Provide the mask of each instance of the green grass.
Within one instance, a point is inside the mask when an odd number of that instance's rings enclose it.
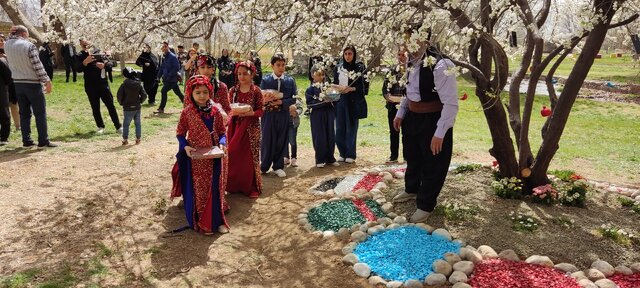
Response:
[[[640,62],[634,62],[630,54],[627,54],[620,58],[611,58],[609,54],[602,52],[602,59],[595,59],[594,63],[587,76],[587,80],[598,80],[611,81],[619,83],[640,83]],[[571,70],[576,63],[576,59],[567,57],[555,72],[555,76],[559,76],[565,78],[570,74]],[[519,66],[520,57],[517,57],[509,62],[509,70],[513,73]],[[553,63],[553,61],[547,68],[543,74],[546,75]]]
[[[30,282],[41,272],[37,269],[29,269],[12,275],[5,278],[0,279],[0,287],[7,288],[12,288],[27,287]]]

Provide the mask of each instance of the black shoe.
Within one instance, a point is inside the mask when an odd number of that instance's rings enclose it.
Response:
[[[30,142],[23,142],[23,147],[31,147],[35,145],[36,144],[32,141],[28,141]]]
[[[393,164],[398,163],[398,162],[397,158],[394,158],[392,157],[388,159],[385,163],[386,164]]]
[[[42,144],[38,144],[38,147],[42,148],[43,147],[52,148],[57,147],[59,146],[55,144],[50,142],[49,142]]]

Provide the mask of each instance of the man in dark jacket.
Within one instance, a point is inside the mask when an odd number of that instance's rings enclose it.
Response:
[[[53,80],[53,56],[54,54],[49,44],[49,42],[44,42],[40,49],[39,50],[39,57],[50,80]]]
[[[64,62],[66,75],[66,82],[69,82],[69,77],[72,71],[73,75],[73,82],[77,82],[77,78],[76,61],[75,63],[76,55],[76,50],[74,44],[68,43],[63,46],[62,45],[61,54]]]
[[[97,127],[97,133],[101,134],[104,133],[105,125],[100,110],[100,99],[103,102],[108,110],[110,117],[118,133],[122,133],[122,127],[113,100],[113,96],[108,85],[105,68],[108,65],[112,65],[101,51],[95,47],[91,48],[88,41],[81,39],[80,44],[83,49],[78,56],[78,71],[84,73],[84,87],[89,99],[93,114]]]
[[[123,83],[118,90],[117,97],[118,103],[123,106],[124,119],[123,132],[123,146],[128,144],[129,127],[132,120],[134,121],[136,129],[136,144],[140,144],[141,134],[141,104],[146,99],[147,95],[141,83],[137,78],[137,72],[131,68],[128,67],[121,71],[125,79]]]
[[[11,129],[10,127],[11,123],[10,119],[9,98],[9,87],[12,82],[11,72],[5,58],[1,56],[4,54],[0,52],[0,146],[8,144],[8,138],[10,134]]]
[[[163,87],[161,90],[161,102],[159,107],[156,113],[160,114],[164,113],[164,109],[166,105],[167,99],[167,94],[169,90],[173,90],[178,97],[182,103],[184,96],[180,89],[178,85],[178,77],[181,65],[176,55],[170,51],[168,42],[164,41],[162,46],[162,50],[164,57],[159,69],[158,74],[158,78],[162,78],[163,83]]]
[[[139,56],[136,61],[136,65],[142,68],[141,79],[143,83],[145,91],[148,95],[149,103],[151,105],[155,105],[155,101],[158,87],[158,83],[157,79],[159,63],[158,57],[153,53],[152,53],[150,45],[145,44],[142,52]]]

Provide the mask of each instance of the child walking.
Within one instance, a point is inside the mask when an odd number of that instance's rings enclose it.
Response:
[[[138,73],[130,67],[128,67],[122,70],[122,73],[125,78],[123,84],[119,87],[117,95],[118,103],[122,106],[124,111],[123,130],[122,137],[123,135],[122,145],[128,145],[129,128],[132,120],[134,120],[136,137],[135,145],[139,144],[141,140],[141,103],[143,103],[147,97],[147,94],[141,83],[136,77]]]

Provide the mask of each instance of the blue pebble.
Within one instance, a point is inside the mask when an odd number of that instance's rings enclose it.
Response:
[[[413,226],[404,226],[399,228],[384,231],[371,236],[365,241],[361,243],[354,249],[354,253],[362,263],[366,263],[370,267],[372,272],[387,280],[404,281],[411,279],[418,279],[422,281],[432,272],[432,264],[437,260],[443,258],[446,253],[450,252],[459,253],[460,245],[442,238],[430,235],[423,229]]]

